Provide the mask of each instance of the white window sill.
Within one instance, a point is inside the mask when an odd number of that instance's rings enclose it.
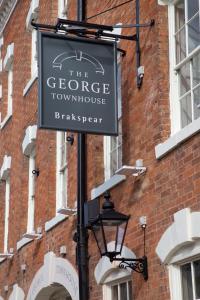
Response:
[[[0,258],[0,263],[1,263],[7,259],[5,258]]]
[[[92,200],[100,196],[106,192],[108,190],[114,187],[126,179],[126,176],[124,175],[115,175],[110,178],[110,179],[106,181],[101,185],[96,188],[92,189],[91,194],[91,200]]]
[[[68,216],[66,215],[60,214],[56,216],[47,222],[45,224],[45,230],[46,232],[50,230],[56,226],[61,222],[68,218]]]
[[[62,208],[58,208],[57,211],[58,214],[62,214],[67,216],[76,215],[77,213],[77,209],[73,209],[66,207],[60,207]]]
[[[32,239],[23,237],[20,241],[17,242],[17,252],[19,250],[27,244],[31,242],[32,241],[34,240]]]
[[[38,77],[38,73],[35,73],[32,77],[27,83],[23,91],[23,96],[26,96],[29,91],[34,83]]]
[[[10,113],[6,115],[6,116],[0,124],[0,127],[1,129],[5,126],[12,116],[12,114]]]
[[[157,160],[158,159],[160,159],[184,142],[192,136],[199,132],[200,130],[200,118],[199,118],[188,125],[172,136],[163,143],[162,144],[158,144],[155,148],[155,152]]]

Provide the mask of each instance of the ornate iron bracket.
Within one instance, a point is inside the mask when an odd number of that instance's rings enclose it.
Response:
[[[141,55],[140,42],[140,28],[152,27],[155,23],[155,20],[153,19],[146,23],[140,25],[140,0],[136,0],[135,12],[136,18],[136,24],[111,25],[107,25],[97,24],[80,21],[69,20],[63,19],[58,18],[56,25],[41,24],[35,23],[32,19],[31,25],[36,29],[40,29],[52,31],[56,33],[60,32],[66,32],[66,34],[71,34],[76,35],[80,37],[95,38],[95,39],[102,38],[108,38],[116,40],[116,41],[121,40],[127,40],[136,42],[136,63],[137,77],[136,75],[137,81],[137,88],[140,89],[142,85],[144,74],[144,68],[140,62]],[[114,28],[136,28],[136,34],[130,35],[121,35],[113,34],[112,32]],[[122,55],[125,55],[125,52],[120,49],[118,50],[122,52]]]
[[[147,258],[148,257],[144,256],[141,258],[136,259],[126,258],[113,258],[112,261],[120,261],[119,266],[119,268],[125,269],[129,268],[138,273],[140,273],[142,274],[145,281],[149,280],[148,279],[148,269]]]

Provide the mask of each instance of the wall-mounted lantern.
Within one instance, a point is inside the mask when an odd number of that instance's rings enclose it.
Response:
[[[148,273],[147,258],[145,255],[141,258],[134,259],[119,257],[121,254],[126,233],[126,231],[130,215],[126,215],[119,212],[115,210],[114,204],[110,199],[110,195],[107,191],[104,196],[105,200],[103,204],[102,209],[95,219],[90,222],[88,227],[92,230],[101,256],[107,256],[111,262],[116,261],[120,261],[119,267],[124,268],[131,268],[132,270],[142,274],[145,280],[149,279],[148,278]],[[106,246],[114,239],[114,246],[111,248]],[[143,223],[142,229],[145,230],[146,226]]]

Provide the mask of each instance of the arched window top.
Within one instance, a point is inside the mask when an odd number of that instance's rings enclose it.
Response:
[[[94,273],[97,284],[103,284],[114,279],[119,279],[126,276],[130,276],[130,275],[132,271],[130,270],[123,270],[118,268],[119,262],[115,262],[111,263],[109,259],[110,258],[103,256],[99,261],[95,269]],[[125,246],[123,246],[121,257],[132,258],[136,258],[135,254],[128,248]],[[114,241],[108,244],[108,249],[113,246]]]
[[[168,227],[162,236],[156,248],[156,252],[162,262],[167,264],[172,263],[175,259],[180,260],[186,257],[189,248],[190,256],[195,255],[195,249],[200,248],[195,246],[200,242],[200,230],[199,232],[200,224],[200,212],[191,212],[189,208],[181,210],[174,214],[174,221],[172,225]],[[194,249],[192,254],[191,249]]]

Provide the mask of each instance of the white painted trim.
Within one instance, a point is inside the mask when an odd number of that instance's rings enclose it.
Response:
[[[166,264],[171,262],[177,255],[177,259],[183,259],[183,254],[179,254],[180,248],[182,252],[184,247],[194,245],[198,240],[198,248],[200,254],[200,231],[198,230],[200,227],[200,212],[193,212],[191,213],[189,208],[181,210],[174,214],[174,221],[172,225],[168,227],[162,236],[156,248],[156,252],[162,262]]]
[[[58,0],[58,18],[65,18],[66,20],[67,16],[67,2],[69,1],[65,0]]]
[[[35,147],[35,145],[37,134],[37,125],[32,125],[34,126],[28,126],[25,133],[25,136],[22,143],[22,150],[24,155],[29,156],[31,155]]]
[[[68,216],[67,215],[59,214],[57,215],[53,218],[45,223],[45,230],[46,232],[50,230],[56,226],[60,223],[68,218]]]
[[[4,262],[6,259],[7,258],[0,258],[0,263]]]
[[[38,18],[39,6],[39,0],[32,0],[30,6],[28,14],[26,20],[26,26],[27,30],[32,31],[33,29],[32,24],[31,26],[31,21],[34,20],[34,21]]]
[[[32,34],[31,40],[32,38],[31,45],[32,45],[31,48],[31,77],[33,77],[38,73],[38,69],[37,54],[37,30],[32,30],[31,36]]]
[[[9,177],[7,177],[5,183],[5,204],[4,221],[4,253],[7,253],[8,251],[8,244],[9,226],[9,220],[10,202],[10,181]]]
[[[11,156],[9,156],[5,155],[4,157],[2,166],[0,172],[0,178],[1,180],[5,180],[10,176],[11,162]]]
[[[111,189],[123,181],[126,180],[126,176],[124,175],[114,175],[108,180],[104,182],[104,183],[97,187],[93,189],[92,188],[91,195],[91,200],[92,200],[100,196],[106,192],[106,191]]]
[[[8,45],[6,55],[3,61],[3,69],[7,71],[9,71],[11,69],[13,61],[14,55],[14,43],[12,43]]]
[[[2,19],[0,17],[0,36],[1,36],[9,20],[12,13],[13,12],[18,1],[19,0],[9,0],[11,1],[6,0],[2,0],[1,6],[3,6],[2,3],[5,4],[5,8],[4,6],[3,9],[5,10],[0,9],[0,15],[3,16]],[[7,9],[7,7],[9,7],[9,9]],[[8,6],[6,7],[7,4]]]
[[[171,151],[177,147],[182,143],[187,140],[200,131],[200,118],[198,118],[175,134],[173,135],[163,143],[159,144],[155,146],[155,154],[157,159],[159,159],[163,157]]]
[[[34,150],[29,157],[29,172],[28,191],[28,214],[27,221],[27,232],[30,233],[34,232],[34,224],[35,206],[35,183],[36,177],[34,173],[33,175],[33,170],[35,170],[35,155]]]
[[[0,129],[3,129],[8,122],[11,118],[12,117],[12,113],[7,113],[7,114],[3,120],[1,122],[1,117],[0,120]]]
[[[2,54],[1,49],[3,45],[3,37],[1,37],[0,40],[0,74],[3,70],[3,59],[1,58]]]
[[[73,300],[79,300],[79,290],[78,275],[75,269],[71,263],[66,259],[62,258],[58,258],[53,252],[50,252],[45,255],[44,259],[44,263],[42,267],[36,273],[30,286],[26,300],[34,300],[42,289],[46,288],[51,285],[57,283],[63,286],[68,292]]]
[[[32,78],[28,81],[23,91],[23,96],[25,97],[31,88],[34,83],[38,78],[38,72],[34,74]]]
[[[175,33],[175,12],[174,5],[169,5],[168,8],[168,20],[169,42],[169,81],[170,83],[169,88],[170,108],[171,130],[171,135],[175,134],[177,132],[181,129],[181,119],[180,104],[178,92],[178,77],[177,73],[174,69],[174,67],[176,63],[176,49],[174,33]]]
[[[18,251],[27,244],[31,242],[32,241],[34,240],[29,238],[24,238],[24,236],[22,239],[17,242],[17,251]]]
[[[170,299],[173,300],[182,300],[182,296],[181,281],[181,277],[180,270],[179,266],[173,265],[169,265],[168,268],[169,275],[170,293]]]
[[[116,273],[115,274],[116,279],[119,278],[129,275],[132,273],[132,270],[130,269],[127,270],[125,275],[118,267],[119,263],[118,261],[111,263],[109,259],[110,258],[103,256],[99,261],[94,271],[95,281],[96,279],[97,284],[104,284],[104,283],[112,280],[112,278],[110,275],[117,269],[118,272]],[[136,257],[134,253],[128,247],[124,246],[123,245],[121,256],[117,256],[119,257],[123,257],[135,259]],[[108,249],[113,249],[115,242],[113,241],[107,245]]]
[[[13,286],[13,290],[11,294],[8,299],[9,300],[24,300],[25,296],[24,291],[17,285],[19,284],[14,284]]]
[[[1,114],[0,117],[0,128],[2,129],[7,123],[10,119],[12,115],[13,105],[12,103],[13,99],[13,69],[12,69],[14,50],[14,42],[7,47],[7,52],[3,63],[4,67],[5,70],[8,71],[8,79],[7,98],[7,113],[3,120],[1,120]]]
[[[67,192],[68,176],[67,155],[67,147],[68,147],[66,139],[66,132],[57,131],[56,134],[56,213],[59,209],[63,208],[67,208]],[[64,166],[62,165],[65,157],[66,159],[66,163]]]
[[[105,181],[109,180],[111,177],[111,164],[110,157],[111,141],[111,137],[107,136],[104,136],[103,139],[104,156],[104,177]]]
[[[179,0],[158,0],[158,4],[161,5],[167,5],[174,4]]]
[[[2,35],[0,38],[0,50],[3,45],[4,41],[3,36]]]

